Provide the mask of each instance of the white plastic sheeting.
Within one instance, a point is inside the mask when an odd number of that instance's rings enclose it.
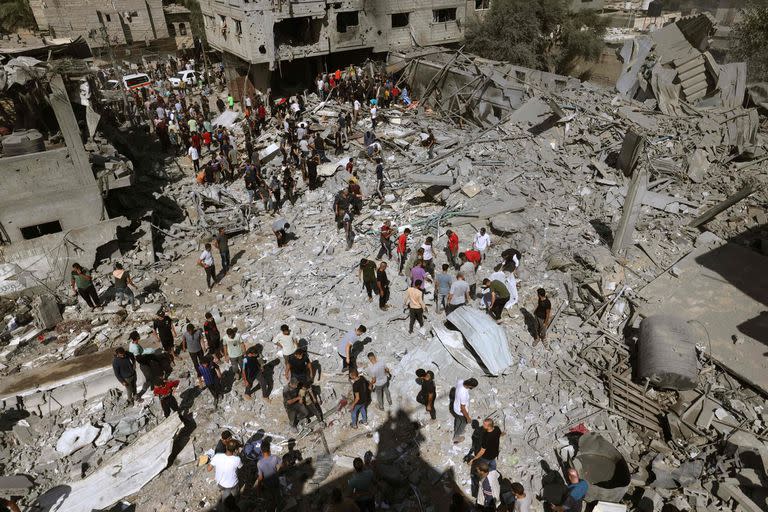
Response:
[[[447,316],[447,320],[460,330],[470,345],[481,359],[489,374],[494,376],[499,375],[512,364],[512,356],[504,330],[487,314],[479,310],[466,306],[458,308]]]
[[[56,451],[65,456],[69,455],[80,449],[93,443],[99,435],[100,429],[89,423],[81,426],[65,430],[57,442],[56,447]]]

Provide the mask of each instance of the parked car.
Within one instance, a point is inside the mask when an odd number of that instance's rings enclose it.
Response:
[[[196,84],[197,80],[196,72],[193,70],[185,70],[177,73],[176,76],[169,78],[170,83],[174,87],[179,87],[182,81],[188,86],[192,86]]]

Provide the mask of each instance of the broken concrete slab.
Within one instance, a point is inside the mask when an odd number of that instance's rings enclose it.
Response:
[[[134,443],[120,451],[102,465],[93,473],[84,479],[51,489],[37,499],[34,505],[50,512],[79,512],[85,510],[99,510],[110,506],[122,498],[137,492],[168,466],[176,434],[180,431],[183,425],[179,416],[175,414],[167,418],[156,427],[137,439]]]
[[[479,310],[468,307],[459,307],[446,317],[447,321],[454,325],[464,336],[467,342],[474,350],[480,358],[489,375],[501,375],[512,363],[512,356],[505,331],[487,314]]]
[[[79,427],[68,429],[61,435],[56,445],[56,451],[65,456],[69,455],[74,452],[94,442],[100,433],[100,429],[88,423]]]

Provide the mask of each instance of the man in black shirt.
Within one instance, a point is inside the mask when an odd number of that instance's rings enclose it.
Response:
[[[349,379],[352,383],[353,400],[350,405],[351,417],[351,422],[350,426],[357,429],[358,420],[358,416],[363,416],[359,423],[367,424],[367,408],[370,401],[370,386],[368,381],[363,377],[359,375],[358,371],[353,369],[349,373]]]
[[[389,281],[386,271],[387,267],[387,262],[381,261],[376,274],[376,282],[378,290],[379,300],[379,309],[386,311],[389,307],[387,304],[390,296]]]
[[[434,407],[434,403],[436,396],[436,387],[434,381],[434,373],[431,371],[424,371],[423,369],[419,369],[416,373],[418,378],[417,382],[422,386],[416,398],[417,402],[424,405],[432,420],[436,420],[436,413]]]
[[[221,263],[223,272],[226,273],[230,266],[230,254],[228,242],[228,236],[227,236],[224,228],[220,227],[217,234],[214,239],[214,246],[217,247],[220,253]]]
[[[306,354],[306,349],[302,348],[299,348],[287,358],[285,373],[286,380],[296,379],[299,383],[306,384],[311,384],[314,377],[314,370],[310,361]]]
[[[297,431],[297,426],[299,421],[310,416],[310,411],[303,402],[302,397],[300,394],[298,379],[291,379],[283,391],[283,401],[289,420],[291,427],[294,431]]]
[[[156,317],[153,322],[153,330],[154,334],[162,345],[163,349],[169,356],[172,365],[174,361],[174,341],[176,338],[176,333],[174,324],[171,318],[161,310],[156,315]]]
[[[551,321],[552,309],[551,301],[547,297],[545,289],[540,288],[537,291],[537,296],[538,302],[534,314],[536,321],[536,325],[534,345],[540,341],[546,344],[546,339],[547,329]]]
[[[478,462],[486,462],[491,470],[496,470],[496,463],[499,453],[500,438],[502,434],[498,426],[495,426],[493,419],[487,417],[483,422],[482,429],[480,433],[480,447],[473,458],[466,461],[471,466]],[[476,498],[479,488],[479,480],[472,471],[472,482],[471,486],[472,492],[472,496]]]

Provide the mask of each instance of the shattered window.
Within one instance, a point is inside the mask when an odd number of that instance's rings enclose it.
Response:
[[[478,10],[486,10],[490,8],[490,0],[475,0],[475,9]],[[590,1],[592,0],[588,0],[586,1]]]
[[[391,15],[392,19],[392,23],[391,24],[392,28],[398,28],[407,27],[409,23],[409,13],[396,13]]]
[[[36,225],[20,228],[21,233],[23,238],[27,240],[32,239],[46,235],[64,231],[63,230],[59,220]]]
[[[455,8],[447,8],[445,9],[439,9],[433,10],[433,22],[438,23],[444,22],[455,21],[457,9]]]
[[[337,14],[337,31],[341,33],[345,33],[349,27],[356,27],[359,23],[359,17],[357,11],[353,11],[351,12],[343,12]]]

